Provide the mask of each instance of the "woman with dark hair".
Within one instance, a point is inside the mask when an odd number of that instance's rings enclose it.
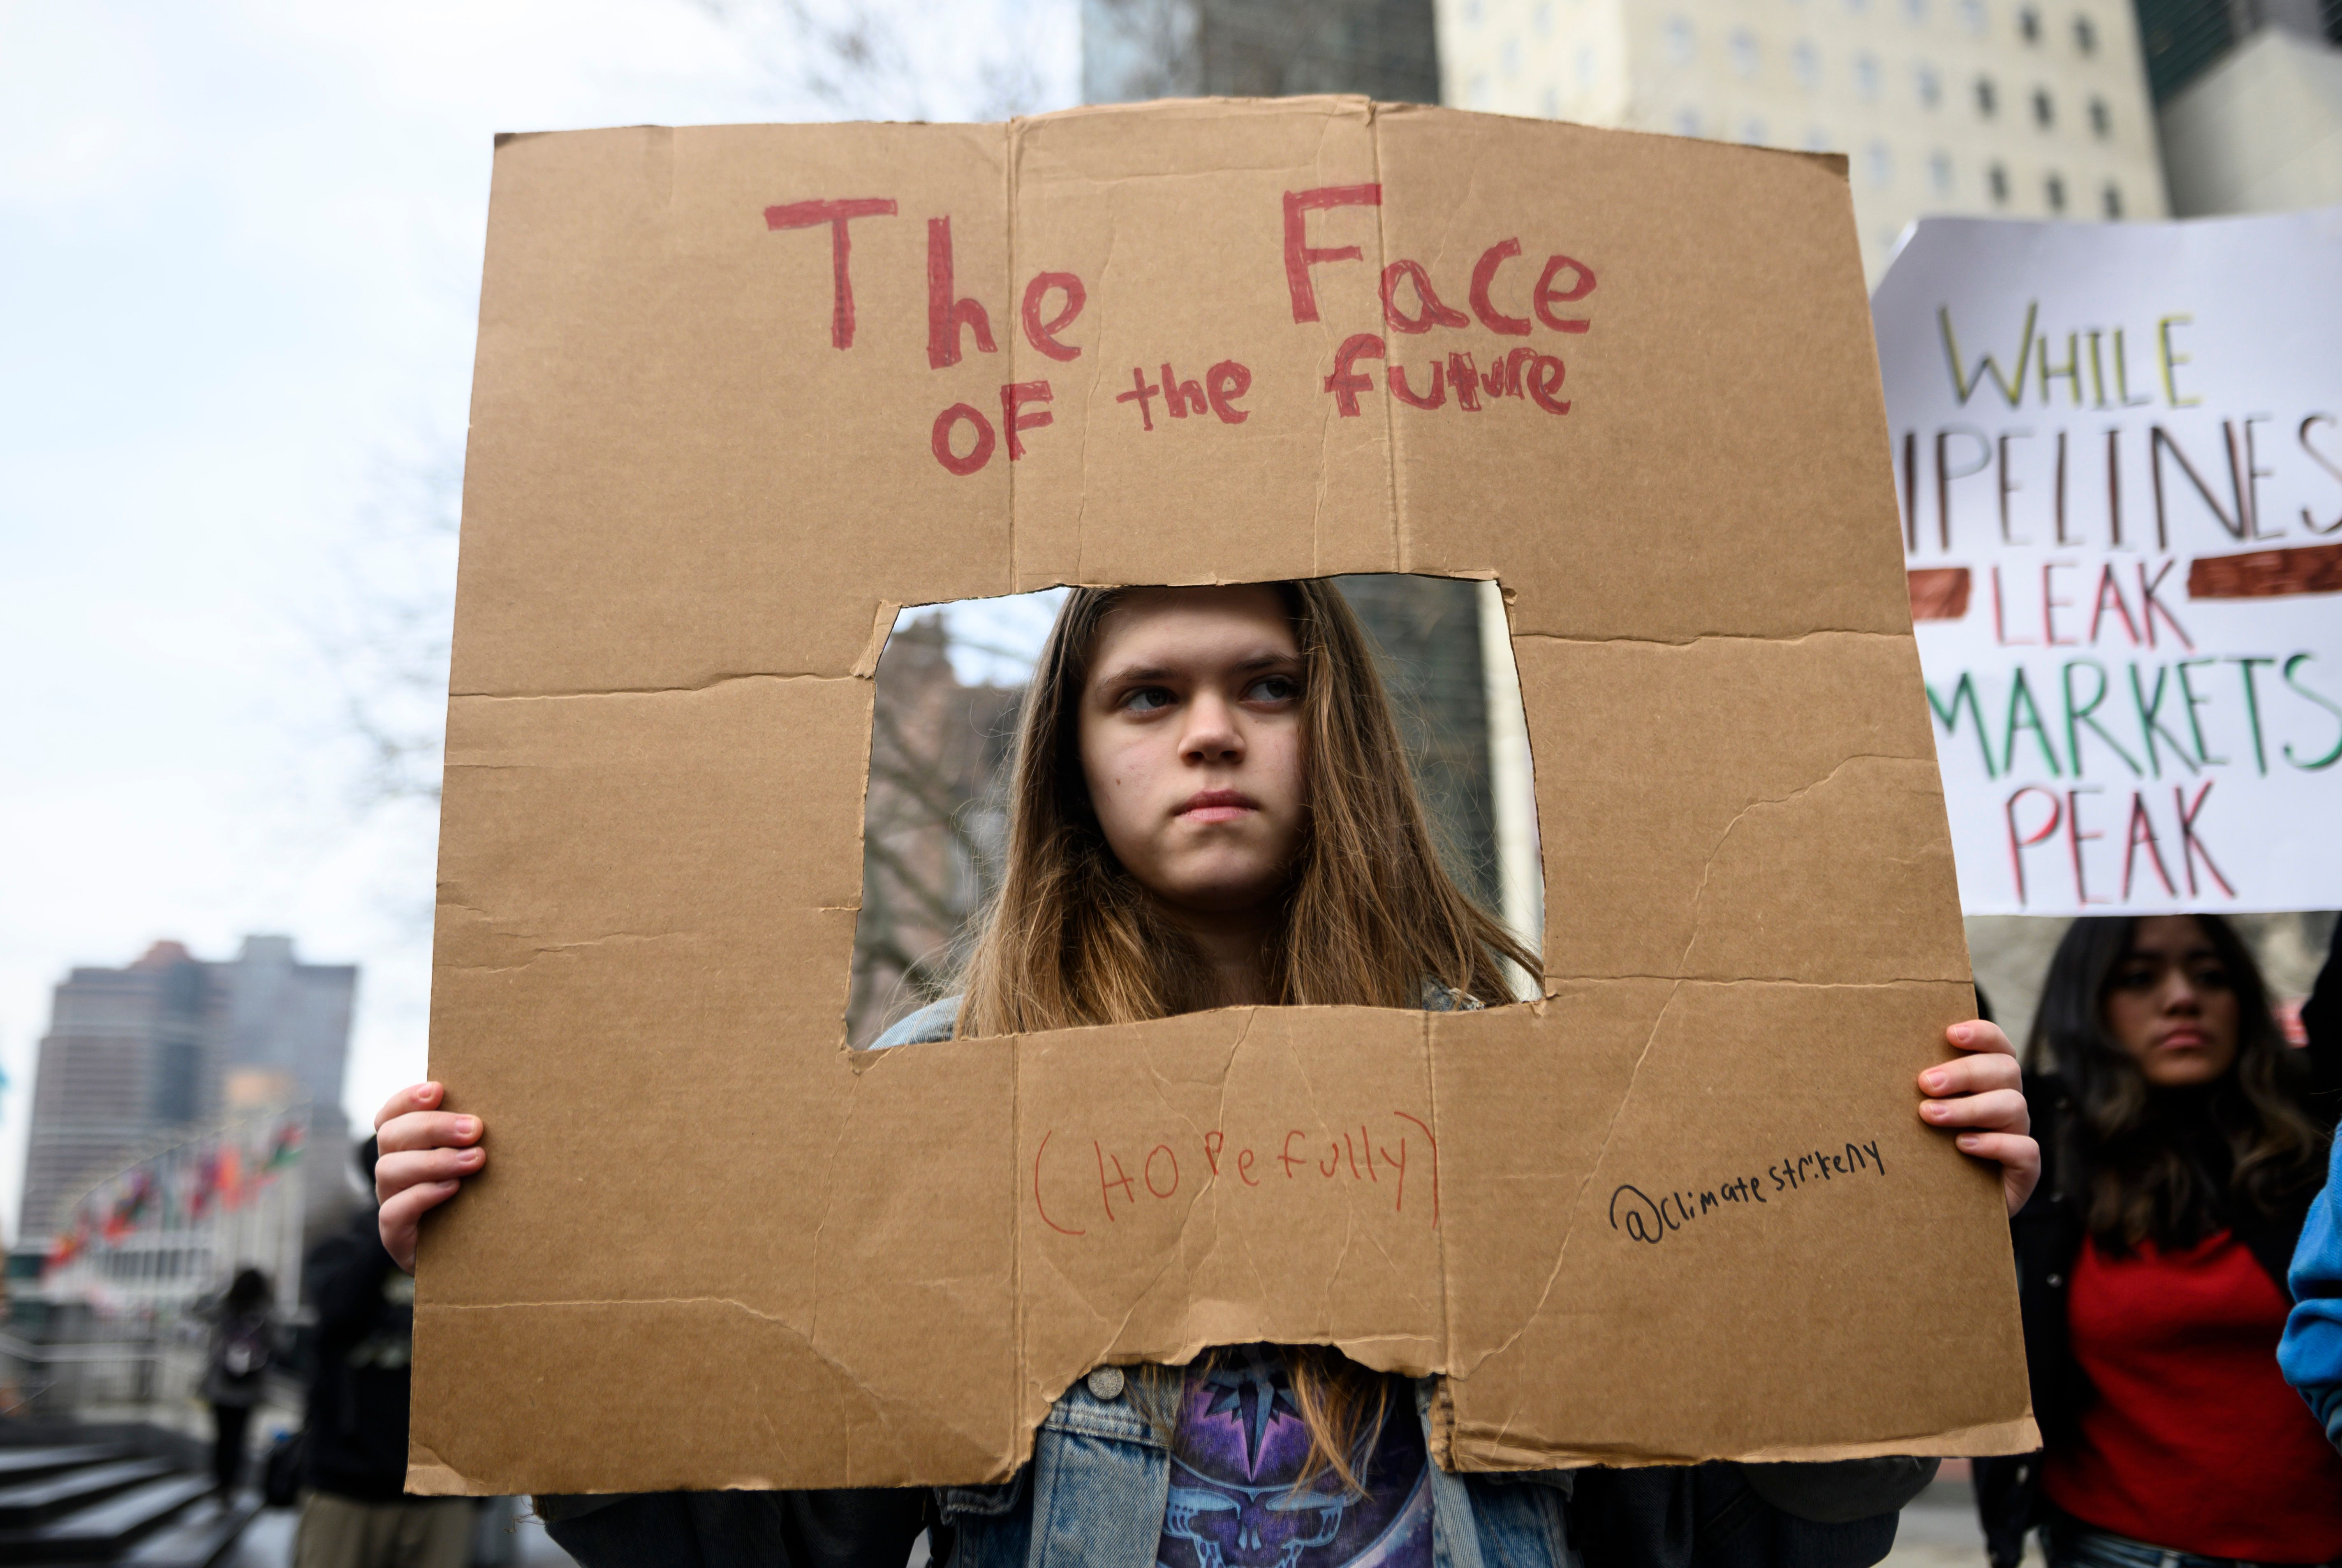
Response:
[[[2044,1164],[2037,1192],[2013,1222],[2034,1405],[2046,1446],[2035,1455],[1977,1462],[1977,1481],[1991,1559],[2000,1568],[2017,1563],[2028,1528],[2043,1525],[2051,1568],[2181,1568],[2202,1563],[2313,1563],[2342,1557],[2342,1461],[2279,1374],[2275,1354],[2288,1307],[2286,1269],[2319,1180],[2335,1119],[2321,1088],[2342,1081],[2334,1051],[2296,1052],[2281,1037],[2257,965],[2233,929],[2216,915],[2077,919],[2055,954],[2028,1047],[2027,1094]]]
[[[215,1433],[213,1464],[217,1496],[223,1507],[231,1503],[241,1475],[251,1414],[264,1393],[265,1373],[273,1353],[275,1326],[273,1312],[273,1289],[265,1273],[247,1266],[238,1271],[220,1301],[213,1325],[203,1393],[212,1407]]]

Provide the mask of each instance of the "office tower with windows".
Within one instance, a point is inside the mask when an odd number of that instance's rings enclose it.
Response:
[[[1970,214],[2086,220],[2164,215],[2164,189],[2137,25],[2129,0],[1441,0],[1436,17],[1445,101],[1459,106],[1847,155],[1866,270],[1875,283],[1906,224],[1920,215]]]
[[[2342,204],[2342,0],[2139,0],[2148,71],[2160,121],[2170,200],[2176,214],[2187,216],[2286,211]]]
[[[1432,0],[1081,0],[1084,101],[1100,103],[1202,95],[1272,96],[1353,92],[1389,101],[1435,102],[1439,92]]]
[[[60,1203],[163,1143],[199,1132],[234,1110],[273,1104],[299,1114],[316,1156],[306,1161],[313,1199],[336,1195],[344,1184],[347,1125],[340,1103],[357,973],[355,966],[303,964],[286,936],[250,936],[233,961],[198,961],[179,942],[159,942],[126,968],[77,967],[55,989],[51,1025],[39,1046],[18,1229],[18,1247],[38,1247],[49,1237]]]

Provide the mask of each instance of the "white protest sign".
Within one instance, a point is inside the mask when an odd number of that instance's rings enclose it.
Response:
[[[1953,219],[1923,221],[1876,291],[1873,311],[1897,464],[1914,609],[1967,914],[2041,914],[2330,908],[2342,904],[2342,208],[2301,214],[2157,225],[2079,225]]]

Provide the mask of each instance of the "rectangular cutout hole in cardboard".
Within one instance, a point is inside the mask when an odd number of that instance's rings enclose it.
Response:
[[[863,886],[846,1025],[848,1044],[865,1048],[913,1013],[956,992],[979,919],[998,885],[1008,836],[1010,780],[1018,724],[1033,671],[1068,591],[1061,587],[1025,594],[907,607],[899,612],[877,664],[865,820]],[[1542,952],[1544,889],[1527,730],[1501,591],[1495,582],[1390,573],[1330,578],[1366,633],[1408,769],[1447,877],[1532,953]],[[1516,998],[1536,994],[1529,975],[1506,964]]]

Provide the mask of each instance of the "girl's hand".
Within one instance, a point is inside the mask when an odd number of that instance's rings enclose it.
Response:
[[[375,1118],[379,1151],[375,1172],[379,1232],[385,1249],[403,1270],[413,1272],[421,1215],[456,1194],[462,1179],[477,1174],[485,1165],[485,1151],[475,1145],[485,1130],[478,1117],[443,1113],[444,1086],[425,1082],[395,1094]]]
[[[1980,1019],[1951,1025],[1945,1034],[1951,1046],[1971,1054],[1931,1067],[1918,1074],[1918,1086],[1927,1097],[1919,1107],[1922,1119],[1933,1126],[1960,1129],[1956,1143],[1962,1153],[2000,1164],[2008,1213],[2014,1216],[2030,1196],[2040,1176],[2040,1149],[2029,1134],[2029,1113],[2021,1090],[2021,1073],[2012,1044],[1998,1026]]]

